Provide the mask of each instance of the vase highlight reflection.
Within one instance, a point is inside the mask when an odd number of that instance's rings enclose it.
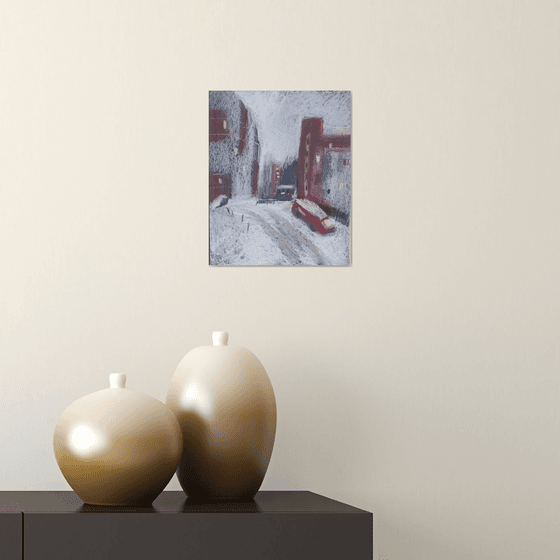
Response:
[[[55,428],[53,444],[56,459],[63,475],[76,494],[87,504],[105,506],[124,506],[131,505],[149,507],[169,482],[178,466],[182,450],[182,433],[174,414],[160,401],[143,393],[125,388],[126,375],[120,374],[110,374],[110,388],[99,391],[78,399],[64,410]]]
[[[220,500],[243,501],[252,500],[262,484],[272,453],[276,430],[276,401],[271,382],[262,364],[254,354],[245,348],[228,346],[228,332],[213,332],[213,346],[196,347],[184,357],[177,368],[171,381],[165,404],[176,414],[183,434],[183,452],[177,475],[182,488],[189,497],[198,500]]]

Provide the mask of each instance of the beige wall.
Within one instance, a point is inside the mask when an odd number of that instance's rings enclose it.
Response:
[[[560,11],[558,2],[460,1],[198,1],[0,1],[0,490],[68,489],[55,463],[51,442],[55,423],[62,410],[76,398],[105,387],[109,371],[127,372],[130,386],[163,400],[174,368],[188,349],[210,342],[211,330],[229,330],[231,342],[252,349],[267,368],[278,398],[278,433],[264,489],[308,489],[375,512],[374,557],[383,560],[552,560],[560,557],[560,379],[560,229],[558,224],[560,161]],[[207,262],[207,102],[210,89],[350,89],[353,97],[353,265],[349,268],[209,268]]]

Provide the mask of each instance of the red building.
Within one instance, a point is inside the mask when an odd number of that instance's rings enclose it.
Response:
[[[256,125],[248,110],[241,100],[233,91],[211,91],[209,95],[209,199],[211,203],[218,195],[225,195],[229,198],[237,196],[254,194],[258,188],[258,168],[259,146]]]
[[[282,168],[281,164],[277,163],[272,163],[271,170],[271,183],[270,198],[274,198],[276,193],[276,189],[282,177]]]
[[[259,164],[256,160],[253,164],[252,186],[252,196],[257,198],[258,194],[258,190],[259,168]]]
[[[323,118],[307,118],[302,120],[297,172],[297,197],[305,198],[317,203],[329,213],[349,214],[350,206],[349,202],[350,192],[350,158],[351,136],[347,134],[337,135],[323,134]],[[324,169],[325,162],[329,163]],[[336,189],[332,187],[336,183]]]
[[[229,175],[223,175],[215,173],[213,175],[211,172],[210,177],[209,194],[209,198],[210,202],[211,202],[221,195],[226,195],[229,199],[231,196],[231,183]]]

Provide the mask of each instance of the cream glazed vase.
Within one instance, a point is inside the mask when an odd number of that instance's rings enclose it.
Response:
[[[180,424],[183,436],[183,453],[177,473],[180,484],[189,498],[204,501],[220,500],[229,501],[251,501],[262,484],[271,456],[275,439],[277,415],[275,395],[269,378],[262,364],[254,354],[245,348],[228,346],[228,332],[213,332],[213,346],[204,346],[193,349],[182,359],[172,378],[165,402],[175,414]]]
[[[173,413],[160,401],[143,393],[125,388],[126,376],[121,373],[110,374],[110,387],[78,399],[64,410],[55,428],[53,443],[55,457],[63,475],[76,494],[87,504],[109,506],[131,505],[149,507],[170,481],[179,464],[182,450],[182,436],[180,427]]]

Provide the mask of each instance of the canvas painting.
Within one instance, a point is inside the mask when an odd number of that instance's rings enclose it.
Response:
[[[209,264],[216,266],[350,266],[351,174],[351,96],[349,91],[209,91]]]

